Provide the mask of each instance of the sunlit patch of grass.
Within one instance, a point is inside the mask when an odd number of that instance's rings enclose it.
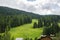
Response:
[[[17,38],[33,38],[38,37],[42,34],[43,30],[43,28],[38,28],[34,29],[33,26],[34,21],[35,22],[39,22],[35,19],[34,20],[33,18],[32,23],[23,25],[18,27],[12,28],[10,31],[12,37]]]

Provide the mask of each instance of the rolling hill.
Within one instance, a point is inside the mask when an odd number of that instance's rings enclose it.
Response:
[[[24,15],[22,14],[30,16],[33,18],[39,18],[40,16],[40,15],[32,13],[33,12],[28,12],[20,10],[7,7],[0,6],[0,15]]]

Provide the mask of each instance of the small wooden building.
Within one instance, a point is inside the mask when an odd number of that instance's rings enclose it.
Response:
[[[23,40],[23,38],[16,38],[16,40]]]
[[[37,40],[52,40],[50,36],[42,35],[44,36],[40,36],[42,37]]]

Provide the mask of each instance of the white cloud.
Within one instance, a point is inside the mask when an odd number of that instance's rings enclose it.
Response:
[[[5,6],[11,7],[14,8],[19,8],[17,9],[28,11],[40,14],[44,15],[47,14],[55,14],[53,15],[57,14],[60,15],[60,0],[30,0],[32,1],[28,0],[30,1],[24,0],[0,0],[0,5]]]

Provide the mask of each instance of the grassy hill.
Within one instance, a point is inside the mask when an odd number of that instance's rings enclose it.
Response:
[[[12,37],[16,38],[14,39],[19,38],[33,38],[34,39],[36,37],[40,37],[41,33],[42,35],[43,29],[44,28],[39,28],[33,29],[33,23],[35,22],[39,22],[35,19],[33,19],[31,24],[27,24],[14,28],[13,28],[10,30],[11,36]]]

